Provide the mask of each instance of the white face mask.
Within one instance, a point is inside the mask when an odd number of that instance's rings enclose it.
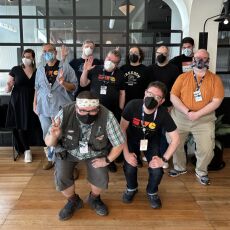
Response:
[[[32,60],[24,57],[23,59],[22,57],[22,61],[25,66],[30,66],[32,64]]]
[[[89,47],[85,48],[84,47],[84,52],[85,56],[89,56],[92,55],[93,51],[94,50]]]
[[[114,70],[115,66],[115,65],[112,61],[106,60],[104,63],[104,69],[109,72],[112,72]]]
[[[186,48],[182,50],[182,55],[183,53],[186,57],[190,57],[192,53],[192,49]]]

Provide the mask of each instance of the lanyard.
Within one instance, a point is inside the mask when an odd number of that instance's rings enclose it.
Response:
[[[205,75],[203,76],[202,77],[199,83],[198,82],[197,78],[195,73],[193,72],[195,83],[196,81],[196,91],[198,91],[199,90],[204,79]]]
[[[144,125],[145,122],[144,117],[145,116],[144,113],[144,104],[142,107],[142,117],[141,122],[142,130],[144,134],[144,138],[145,140],[146,131],[146,127]],[[156,109],[153,116],[153,123],[155,121],[157,114],[158,109],[156,107]]]

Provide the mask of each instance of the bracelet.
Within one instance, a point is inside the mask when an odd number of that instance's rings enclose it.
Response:
[[[168,163],[168,161],[163,155],[162,160],[164,163]]]
[[[112,162],[108,159],[107,155],[105,158],[105,162],[109,164]]]

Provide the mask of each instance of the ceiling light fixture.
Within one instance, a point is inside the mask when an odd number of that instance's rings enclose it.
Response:
[[[129,0],[129,4],[128,5],[127,1],[124,1],[119,7],[119,9],[126,17],[127,13],[127,12],[129,8],[129,13],[130,13],[135,9],[135,5],[133,5]]]

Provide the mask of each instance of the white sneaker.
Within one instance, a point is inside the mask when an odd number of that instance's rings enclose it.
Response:
[[[44,147],[44,152],[47,158],[48,158],[48,147]]]
[[[166,162],[164,162],[163,167],[162,165],[163,169],[165,169],[169,168],[169,164]]]
[[[142,159],[144,162],[147,162],[147,160],[145,156],[143,156]]]
[[[24,161],[26,163],[31,163],[32,161],[32,157],[31,150],[26,150],[24,153],[25,156]]]

